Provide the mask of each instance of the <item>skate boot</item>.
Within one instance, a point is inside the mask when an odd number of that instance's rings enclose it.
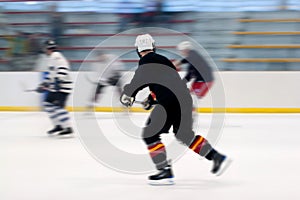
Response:
[[[63,131],[62,131],[57,135],[69,135],[73,133],[73,129],[70,127],[63,129]]]
[[[214,174],[218,176],[219,176],[228,168],[232,161],[232,160],[223,155],[219,153],[218,153],[214,156],[213,161],[213,167],[211,171]]]
[[[63,129],[60,125],[56,125],[53,129],[49,130],[47,133],[50,135],[63,130]]]
[[[173,177],[174,177],[172,172],[171,165],[170,167],[169,165],[164,168],[159,170],[159,172],[157,174],[149,176],[148,181],[149,184],[152,185],[172,185],[174,184]]]

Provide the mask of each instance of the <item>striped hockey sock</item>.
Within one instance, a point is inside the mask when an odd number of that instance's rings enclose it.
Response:
[[[60,125],[59,121],[57,117],[57,113],[58,107],[53,104],[48,102],[44,102],[43,104],[44,106],[44,110],[48,113],[49,117],[52,122],[54,126]]]
[[[62,108],[60,108],[57,110],[57,114],[56,116],[60,124],[63,128],[67,128],[70,127],[70,119],[68,111]]]
[[[190,145],[189,148],[195,152],[195,153],[200,154],[200,152],[202,148],[207,141],[205,138],[199,135],[195,136],[195,137],[193,141]]]
[[[199,135],[196,135],[194,139],[189,148],[199,155],[204,157],[209,160],[212,160],[217,153],[218,155],[218,153],[209,143],[205,138]]]
[[[156,166],[157,169],[161,169],[167,166],[168,166],[168,164],[166,156],[166,152],[164,144],[159,141],[160,142],[158,142],[148,145],[148,149],[152,160]]]

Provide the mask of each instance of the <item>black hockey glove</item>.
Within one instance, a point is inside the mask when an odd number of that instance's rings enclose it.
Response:
[[[153,106],[155,104],[157,104],[157,100],[156,102],[150,94],[147,98],[146,97],[142,103],[143,108],[146,110],[150,110]]]
[[[135,97],[130,97],[123,93],[120,98],[120,102],[125,106],[127,107],[131,107],[135,99],[133,98]]]
[[[39,85],[36,90],[36,92],[41,93],[42,93],[48,90],[49,86],[49,84],[45,82],[43,82],[40,84]]]

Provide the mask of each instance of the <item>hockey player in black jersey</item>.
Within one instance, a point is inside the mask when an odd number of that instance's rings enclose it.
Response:
[[[136,95],[142,88],[149,87],[151,93],[144,101],[144,106],[147,110],[154,106],[143,132],[142,137],[148,148],[152,160],[159,172],[155,175],[149,176],[149,184],[173,184],[173,174],[171,165],[168,161],[166,155],[166,149],[160,138],[161,133],[168,133],[170,128],[173,126],[173,131],[177,139],[196,153],[204,157],[209,160],[213,161],[212,173],[219,175],[224,171],[231,161],[225,156],[216,151],[204,137],[195,134],[192,129],[192,99],[189,90],[187,89],[186,82],[182,80],[177,72],[175,67],[169,59],[159,54],[155,53],[154,41],[151,35],[146,34],[137,36],[135,45],[140,59],[138,68],[134,76],[129,84],[125,85],[124,90],[120,98],[121,103],[126,106],[131,106],[135,100]]]
[[[47,74],[44,81],[40,84],[37,90],[40,92],[47,91],[46,97],[43,103],[44,109],[49,115],[49,117],[55,127],[47,132],[50,135],[56,133],[59,135],[65,135],[72,134],[73,130],[70,124],[70,117],[68,112],[65,108],[66,101],[68,96],[71,92],[73,83],[70,77],[69,70],[69,63],[67,60],[60,52],[56,51],[57,47],[55,41],[51,40],[47,40],[45,43],[45,50],[48,57],[47,64],[48,69]]]
[[[189,82],[193,79],[190,90],[199,98],[203,98],[212,86],[214,81],[213,72],[207,61],[195,50],[191,42],[187,41],[183,41],[177,45],[177,48],[180,52],[183,57],[184,55],[184,59],[174,62],[175,66],[179,72],[180,66],[180,65],[184,64],[188,64],[187,70],[187,74],[185,75],[184,79]]]

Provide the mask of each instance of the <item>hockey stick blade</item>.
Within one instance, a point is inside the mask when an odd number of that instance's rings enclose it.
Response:
[[[35,89],[25,89],[24,92],[37,92],[37,90]]]
[[[38,90],[36,89],[27,89],[27,85],[24,81],[20,81],[19,84],[23,91],[24,92],[35,92]]]
[[[144,104],[144,102],[142,101],[134,101],[134,103],[139,104]]]

